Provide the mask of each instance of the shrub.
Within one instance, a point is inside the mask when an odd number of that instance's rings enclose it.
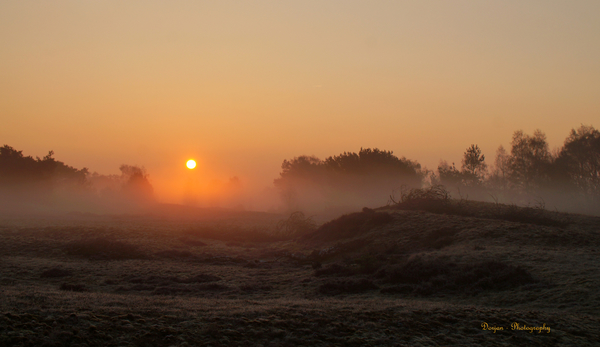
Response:
[[[447,209],[450,202],[450,194],[443,185],[435,185],[428,188],[417,188],[408,190],[403,187],[400,192],[400,196],[398,200],[393,193],[390,196],[390,202],[400,209],[413,210],[426,210],[426,211],[442,213]]]
[[[306,217],[303,212],[297,211],[294,212],[286,219],[279,221],[276,227],[276,234],[286,237],[293,237],[303,235],[308,233],[313,232],[317,229],[317,224],[310,217]]]

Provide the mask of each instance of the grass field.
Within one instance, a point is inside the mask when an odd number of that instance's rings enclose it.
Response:
[[[428,212],[418,209],[384,208],[348,214],[319,226],[318,230],[286,235],[276,233],[278,221],[285,217],[273,214],[227,212],[156,216],[122,216],[6,217],[0,220],[0,346],[376,346],[380,345],[417,346],[596,346],[600,337],[600,218],[525,210],[509,207],[496,215],[474,203],[459,209]]]

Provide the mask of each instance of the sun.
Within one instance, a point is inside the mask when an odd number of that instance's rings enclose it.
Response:
[[[186,162],[186,164],[187,168],[191,170],[195,168],[196,166],[196,162],[192,159],[191,159]]]

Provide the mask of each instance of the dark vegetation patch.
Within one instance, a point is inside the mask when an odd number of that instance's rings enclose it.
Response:
[[[106,238],[97,238],[95,239],[90,239],[75,241],[66,244],[64,248],[67,254],[91,259],[106,260],[141,259],[147,258],[146,254],[140,250],[138,246],[127,243]]]
[[[427,233],[417,233],[411,236],[408,242],[400,246],[396,244],[392,244],[386,251],[386,253],[412,253],[424,250],[434,249],[438,250],[451,245],[455,242],[455,235],[461,231],[461,229],[452,227],[442,227],[442,228],[431,231]]]
[[[72,284],[64,283],[58,288],[61,290],[65,291],[84,292],[88,291],[87,287],[85,285],[79,284]]]
[[[191,277],[184,278],[173,276],[157,276],[135,277],[129,279],[125,281],[134,285],[119,286],[114,290],[118,292],[139,291],[145,291],[155,295],[176,295],[207,291],[222,291],[230,288],[213,282],[221,281],[221,277],[205,274],[199,274]]]
[[[355,237],[371,230],[372,228],[385,225],[393,221],[393,217],[389,214],[384,212],[377,212],[367,209],[362,212],[358,212],[347,214],[326,223],[313,232],[302,236],[299,240],[302,242],[325,242]]]
[[[59,278],[72,276],[72,272],[71,271],[59,268],[52,268],[41,273],[40,277],[43,278]]]
[[[315,277],[336,276],[353,276],[356,272],[352,269],[347,266],[339,264],[331,264],[323,268],[315,270]]]
[[[299,211],[291,213],[289,217],[278,222],[275,229],[275,233],[283,237],[296,237],[304,235],[313,232],[317,229],[317,224],[312,218],[305,216],[303,212]]]
[[[322,294],[329,295],[350,294],[361,293],[369,291],[378,289],[378,287],[374,284],[372,280],[366,279],[359,279],[357,280],[344,280],[327,282],[319,286],[318,291]]]
[[[131,278],[127,281],[131,283],[153,285],[169,285],[175,283],[181,284],[198,283],[203,283],[220,281],[222,279],[217,276],[206,274],[200,274],[186,278],[182,278],[174,276],[157,276],[137,277]]]
[[[412,293],[418,295],[433,295],[444,292],[474,294],[489,290],[494,291],[506,290],[539,282],[526,270],[521,267],[507,264],[497,261],[486,261],[473,264],[459,264],[438,259],[434,260],[424,260],[420,258],[414,258],[401,265],[382,269],[374,275],[384,283],[397,285],[382,289],[383,293]]]
[[[214,283],[204,283],[206,284],[192,285],[176,285],[164,286],[158,287],[152,291],[152,295],[174,295],[189,294],[199,292],[219,292],[224,291],[230,289],[228,286],[220,284]]]
[[[450,195],[444,186],[437,185],[427,188],[419,188],[401,192],[400,197],[396,199],[393,195],[389,197],[394,208],[404,210],[420,210],[440,214],[447,214],[471,217],[495,219],[546,226],[565,227],[573,222],[563,213],[553,212],[546,210],[542,207],[523,207],[515,205],[510,205],[451,199]]]
[[[228,242],[260,242],[260,243],[281,241],[285,238],[263,229],[253,228],[246,229],[232,226],[228,227],[198,226],[200,227],[196,227],[190,228],[184,232],[188,237],[192,237],[216,240]]]
[[[246,293],[269,292],[273,290],[273,286],[264,284],[257,283],[253,284],[247,284],[240,286],[240,290],[245,293]]]

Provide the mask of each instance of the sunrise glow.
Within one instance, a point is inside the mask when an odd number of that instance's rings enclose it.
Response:
[[[196,166],[196,162],[193,160],[191,159],[186,162],[186,164],[187,168],[191,170],[195,168]]]

